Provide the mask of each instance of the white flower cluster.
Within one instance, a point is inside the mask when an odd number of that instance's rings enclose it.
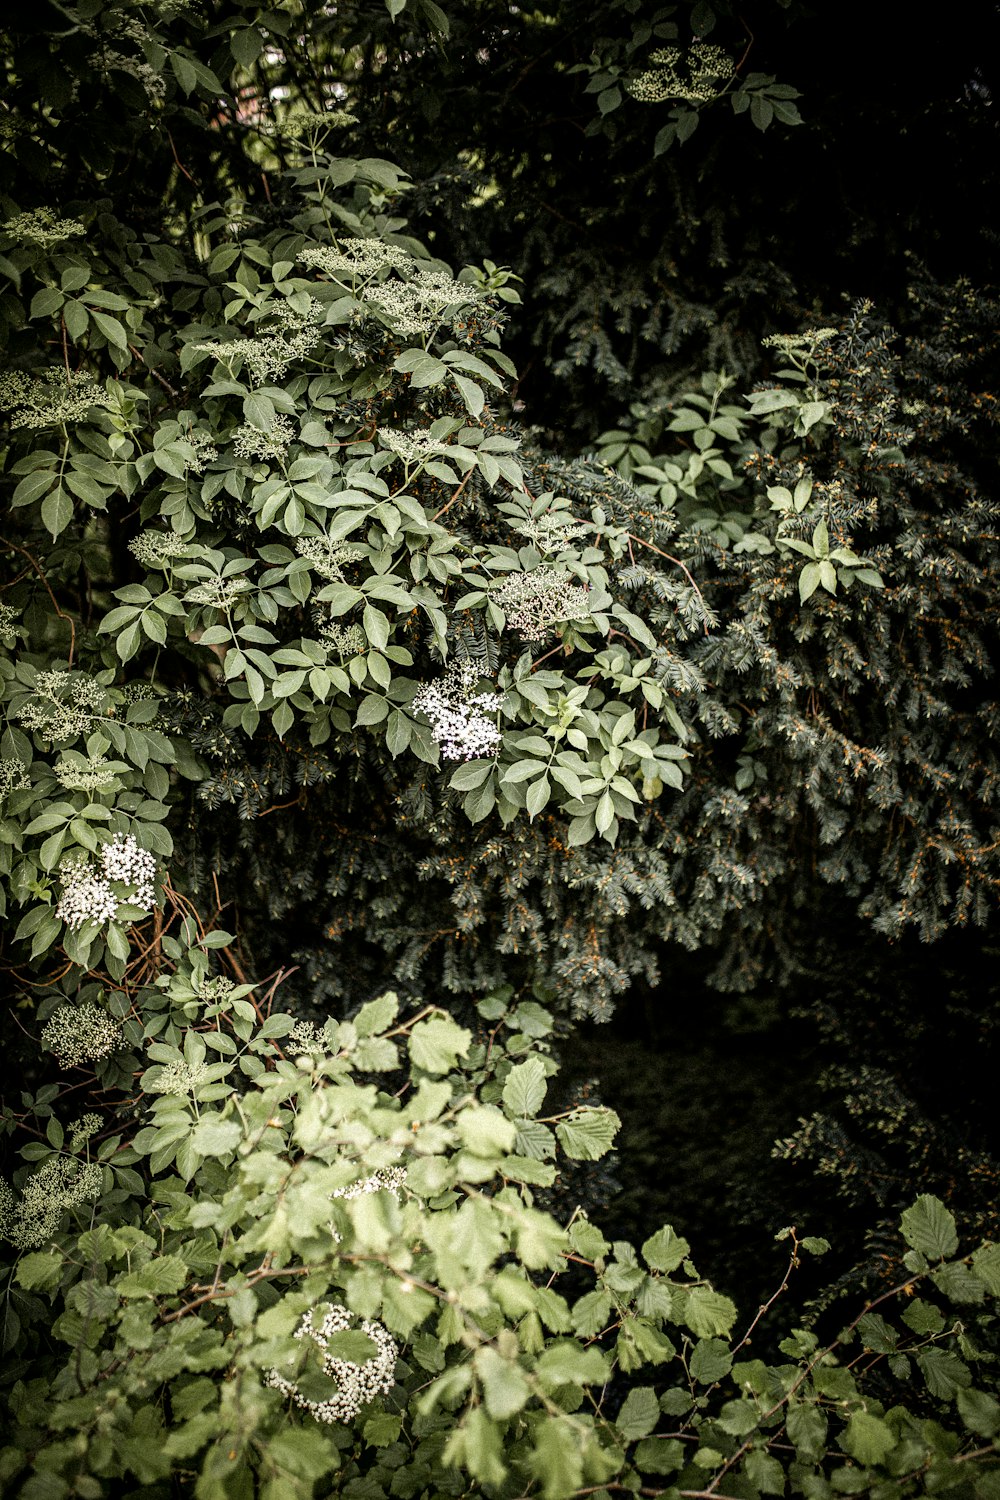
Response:
[[[295,541],[296,550],[322,577],[332,581],[343,581],[342,565],[358,561],[366,555],[365,549],[357,543],[334,542],[324,535],[315,537],[298,537]]]
[[[306,138],[316,143],[322,140],[330,130],[339,130],[358,123],[358,118],[345,109],[335,109],[327,112],[305,111],[296,111],[281,123],[278,133],[290,139],[301,139]]]
[[[570,575],[542,568],[530,572],[512,574],[491,590],[491,597],[504,611],[509,628],[518,632],[528,641],[541,641],[558,623],[589,618],[590,612],[587,589],[575,582]]]
[[[310,298],[308,309],[302,314],[287,304],[276,307],[273,316],[279,325],[278,329],[259,334],[236,346],[253,378],[259,384],[276,381],[282,377],[293,362],[309,353],[314,347],[320,336],[318,325],[325,317],[325,309],[316,299]]]
[[[72,1121],[66,1129],[70,1139],[70,1152],[78,1153],[98,1131],[103,1123],[100,1115],[94,1112],[88,1112]]]
[[[53,768],[56,778],[65,789],[73,791],[89,791],[105,789],[116,784],[116,771],[103,755],[83,757],[78,754],[75,760],[62,759]]]
[[[207,1004],[223,1004],[229,999],[236,987],[233,981],[225,976],[208,976],[199,983],[197,990],[198,998]]]
[[[139,907],[151,913],[155,906],[154,882],[156,867],[155,856],[139,847],[133,835],[116,834],[112,841],[103,845],[100,851],[102,872],[98,872],[87,861],[70,858],[62,861],[59,868],[63,891],[55,913],[73,931],[89,920],[99,924],[117,918],[121,904]],[[129,894],[119,897],[112,888],[113,883],[129,888]]]
[[[65,1155],[48,1158],[25,1183],[18,1202],[8,1183],[0,1183],[0,1234],[20,1249],[30,1250],[50,1240],[57,1230],[63,1211],[99,1198],[103,1185],[103,1168],[97,1164],[82,1164]]]
[[[14,635],[15,626],[19,616],[19,611],[12,606],[0,603],[0,636],[9,637]]]
[[[13,792],[30,788],[31,784],[26,767],[18,758],[2,758],[0,762],[0,802]]]
[[[199,583],[189,590],[185,596],[185,602],[190,603],[207,605],[223,611],[231,609],[237,597],[250,588],[250,582],[242,577],[223,578],[214,576]]]
[[[433,333],[445,319],[445,314],[475,300],[478,294],[469,284],[457,282],[446,272],[420,270],[410,281],[386,281],[369,288],[365,294],[365,300],[391,321],[397,332],[411,335]]]
[[[398,1166],[378,1170],[369,1176],[351,1185],[334,1190],[330,1197],[351,1201],[359,1197],[384,1190],[390,1191],[398,1199],[400,1190],[406,1183],[406,1169]]]
[[[101,685],[83,676],[74,676],[68,671],[52,670],[38,673],[34,684],[34,696],[18,709],[16,716],[26,729],[36,732],[53,741],[69,739],[86,730],[96,716],[91,710],[98,709],[104,705],[106,691]]]
[[[504,700],[501,694],[472,691],[480,675],[477,666],[467,659],[452,664],[442,679],[422,687],[414,697],[413,707],[431,722],[433,738],[440,748],[443,758],[450,760],[466,760],[496,755],[501,748],[502,736],[497,724],[486,715],[498,713]]]
[[[271,461],[280,462],[285,458],[289,444],[296,435],[291,417],[277,414],[271,427],[266,431],[249,424],[243,424],[233,433],[234,451],[238,457],[255,458],[263,462]]]
[[[265,1377],[265,1384],[278,1390],[322,1423],[351,1423],[368,1402],[392,1389],[398,1355],[397,1345],[383,1325],[375,1320],[363,1320],[360,1330],[376,1345],[376,1354],[362,1365],[325,1352],[333,1335],[351,1328],[351,1314],[341,1304],[333,1304],[317,1325],[312,1311],[305,1313],[294,1336],[298,1339],[311,1338],[323,1353],[322,1370],[337,1386],[330,1396],[322,1401],[311,1400],[301,1393],[297,1385],[272,1368]]]
[[[106,72],[112,69],[123,72],[136,79],[142,86],[150,100],[154,102],[161,100],[166,94],[166,83],[163,77],[145,61],[126,55],[115,49],[104,47],[92,53],[89,59],[90,64],[99,71]]]
[[[96,1005],[87,1003],[81,1006],[59,1005],[44,1027],[41,1037],[42,1048],[55,1054],[60,1067],[67,1068],[98,1060],[111,1055],[123,1047],[123,1039],[120,1024],[108,1011]]]
[[[321,645],[328,651],[336,651],[342,659],[366,653],[368,647],[368,639],[362,627],[357,625],[344,626],[336,621],[331,621],[320,625],[319,636]]]
[[[44,207],[6,219],[0,227],[4,232],[20,242],[33,244],[46,249],[68,238],[81,236],[85,233],[84,224],[74,219],[63,219],[58,217],[49,209]]]
[[[143,1084],[145,1091],[150,1094],[156,1093],[179,1097],[191,1094],[210,1077],[210,1065],[205,1062],[190,1063],[183,1059],[179,1059],[162,1066],[154,1076]]]
[[[508,521],[512,529],[532,542],[542,553],[562,551],[580,538],[588,529],[587,524],[568,513],[546,512],[538,517],[525,516],[516,521]]]
[[[679,48],[668,47],[655,50],[648,59],[657,66],[638,75],[625,83],[627,93],[641,102],[658,103],[673,99],[693,104],[706,103],[717,97],[725,83],[735,72],[735,61],[724,49],[709,43],[695,42],[684,56]],[[686,77],[682,75],[682,68],[686,62]]]
[[[401,458],[407,463],[418,462],[436,453],[447,452],[447,446],[430,437],[427,433],[406,433],[388,426],[379,427],[379,438],[383,445]]]
[[[344,241],[340,247],[311,247],[302,251],[298,258],[308,266],[341,280],[344,272],[353,277],[365,279],[388,267],[401,268],[413,264],[413,257],[400,246],[384,244],[381,240],[356,238]]]
[[[175,533],[152,530],[146,530],[129,543],[129,548],[140,565],[148,569],[162,568],[168,565],[171,559],[188,556],[191,546]]]
[[[9,371],[0,378],[0,407],[11,411],[10,426],[32,429],[83,422],[94,405],[111,409],[115,403],[103,387],[83,372],[67,372],[59,367],[44,372],[40,380],[18,371]]]
[[[838,335],[838,330],[833,327],[820,327],[805,330],[796,334],[777,334],[769,336],[762,340],[762,347],[771,347],[788,357],[797,357],[803,361],[814,359],[822,346]]]

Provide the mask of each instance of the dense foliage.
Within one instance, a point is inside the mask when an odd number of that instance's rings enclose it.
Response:
[[[989,929],[997,891],[997,303],[940,256],[941,279],[915,260],[888,303],[817,315],[821,281],[758,245],[758,281],[693,280],[698,237],[663,239],[641,176],[673,183],[676,225],[691,221],[709,167],[718,236],[730,234],[724,174],[748,151],[802,134],[793,39],[812,7],[643,7],[368,5],[128,5],[82,0],[7,20],[0,290],[4,590],[0,610],[0,836],[5,964],[26,1078],[3,1114],[12,1159],[0,1192],[8,1377],[1,1482],[26,1500],[128,1495],[224,1497],[646,1494],[748,1500],[760,1494],[949,1493],[989,1500],[998,1490],[996,1182],[976,1087],[927,1116],[900,1043],[881,1059],[864,1043],[849,944],[878,954],[871,1001],[887,1031],[899,1029],[883,983],[888,947]],[[788,1277],[828,1242],[788,1228],[789,1270],[742,1335],[735,1303],[699,1275],[677,1230],[605,1239],[593,1179],[620,1121],[559,1078],[561,1042],[580,1019],[605,1021],[630,985],[655,986],[679,948],[703,955],[720,989],[808,998],[838,1057],[818,1106],[778,1150],[832,1178],[868,1221],[868,1261],[787,1314]],[[587,232],[544,198],[567,163],[566,120],[608,167],[576,187]],[[981,78],[948,125],[978,140],[995,130]],[[607,239],[615,194],[634,204],[639,230],[625,249]],[[951,999],[944,1018],[991,1047],[994,1024]],[[745,1346],[780,1327],[786,1335],[764,1359]],[[781,284],[772,316],[753,317],[754,297]],[[697,172],[680,156],[711,136]],[[928,1018],[912,1022],[927,1065]]]

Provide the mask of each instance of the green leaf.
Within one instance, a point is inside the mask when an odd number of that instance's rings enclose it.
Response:
[[[969,1389],[959,1389],[956,1394],[956,1405],[964,1425],[978,1436],[989,1439],[1000,1433],[1000,1405],[992,1396],[980,1391]]]
[[[615,1423],[618,1430],[628,1442],[648,1436],[654,1429],[659,1419],[660,1413],[659,1401],[654,1390],[649,1387],[638,1387],[631,1390],[623,1404]]]
[[[192,1138],[195,1146],[202,1155],[216,1157],[225,1155],[237,1148],[243,1136],[243,1129],[237,1121],[225,1120],[211,1116],[201,1118],[195,1127]]]
[[[939,1260],[954,1255],[958,1247],[958,1237],[954,1217],[939,1199],[929,1194],[923,1194],[901,1216],[900,1229],[907,1244],[932,1260]]]
[[[820,585],[821,579],[821,572],[820,565],[815,562],[810,562],[803,567],[798,578],[800,603],[804,604],[813,594]]]
[[[595,1108],[580,1108],[556,1125],[556,1133],[561,1146],[568,1156],[576,1160],[598,1160],[611,1149],[621,1123],[619,1116],[612,1110],[603,1107]]]
[[[647,1264],[652,1270],[669,1273],[677,1269],[690,1253],[690,1246],[686,1239],[677,1235],[672,1226],[667,1225],[645,1241],[641,1248],[641,1253]]]
[[[487,1158],[513,1151],[516,1141],[516,1130],[514,1124],[492,1105],[474,1105],[463,1110],[458,1119],[458,1132],[466,1148],[475,1156]]]
[[[57,1253],[37,1251],[24,1256],[17,1262],[16,1279],[19,1285],[30,1290],[47,1290],[57,1285],[61,1277],[64,1263],[61,1255]]]
[[[684,1322],[700,1338],[728,1334],[737,1315],[736,1305],[728,1298],[706,1287],[695,1286],[689,1291],[684,1314]]]
[[[455,1067],[458,1057],[467,1057],[472,1038],[471,1032],[446,1017],[434,1016],[418,1024],[409,1037],[409,1052],[413,1066],[431,1074],[445,1074]]]
[[[692,1376],[700,1384],[712,1384],[722,1379],[732,1367],[732,1357],[729,1347],[723,1340],[716,1338],[700,1339],[691,1354],[689,1361],[689,1368]]]
[[[547,1089],[545,1070],[538,1058],[531,1058],[511,1069],[502,1092],[503,1102],[511,1116],[531,1118],[536,1115],[544,1099]]]
[[[353,1023],[359,1037],[367,1037],[384,1032],[390,1027],[398,1015],[399,1001],[395,993],[390,992],[365,1004],[358,1013]]]
[[[852,1414],[845,1430],[838,1440],[841,1447],[861,1464],[868,1465],[882,1465],[896,1446],[896,1439],[887,1422],[867,1412],[859,1411]]]
[[[166,1255],[152,1260],[137,1270],[118,1277],[113,1284],[119,1295],[126,1298],[169,1295],[179,1292],[192,1278],[186,1265],[178,1256]]]
[[[505,1420],[512,1416],[524,1406],[530,1397],[530,1388],[520,1368],[511,1360],[505,1359],[489,1345],[477,1350],[474,1363],[483,1389],[483,1399],[489,1416],[497,1420]]]
[[[59,486],[46,497],[41,506],[41,516],[43,524],[55,540],[69,525],[73,519],[74,509],[71,497],[63,487]]]

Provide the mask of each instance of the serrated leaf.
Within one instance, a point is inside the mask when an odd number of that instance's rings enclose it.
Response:
[[[728,1334],[737,1315],[736,1306],[729,1298],[706,1287],[695,1286],[689,1291],[684,1314],[684,1320],[689,1328],[700,1338]]]
[[[677,1235],[672,1226],[666,1225],[643,1243],[641,1250],[642,1255],[650,1269],[666,1273],[674,1271],[690,1253],[690,1246],[686,1239]]]
[[[582,1108],[556,1125],[556,1133],[560,1144],[568,1156],[576,1160],[598,1160],[611,1149],[621,1123],[619,1116],[612,1109],[602,1108]]]
[[[547,1083],[544,1067],[537,1058],[530,1058],[525,1062],[514,1067],[508,1076],[502,1092],[502,1098],[510,1116],[530,1119],[536,1115],[544,1099],[547,1089]]]
[[[467,1056],[472,1039],[471,1032],[447,1017],[435,1016],[418,1024],[409,1037],[409,1053],[414,1066],[433,1074],[447,1073],[455,1066],[458,1058]]]
[[[896,1438],[889,1426],[882,1419],[864,1411],[859,1411],[852,1414],[845,1430],[838,1440],[841,1447],[861,1464],[868,1465],[883,1464],[896,1445]]]
[[[958,1247],[958,1237],[954,1217],[938,1198],[929,1194],[923,1194],[901,1216],[900,1229],[907,1244],[932,1260],[939,1260],[954,1255]]]

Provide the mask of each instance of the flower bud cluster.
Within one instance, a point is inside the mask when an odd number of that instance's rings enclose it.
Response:
[[[396,1166],[379,1170],[367,1177],[349,1186],[336,1189],[332,1192],[331,1197],[350,1201],[362,1196],[384,1190],[389,1191],[398,1198],[400,1189],[406,1184],[406,1168]]]
[[[116,782],[116,773],[105,757],[99,756],[77,756],[75,760],[61,759],[53,768],[56,778],[65,789],[73,791],[89,791],[105,789],[114,786]]]
[[[204,1062],[190,1063],[183,1059],[179,1059],[164,1065],[154,1074],[147,1077],[143,1084],[145,1091],[150,1094],[160,1094],[181,1097],[194,1093],[199,1086],[210,1079],[210,1065]]]
[[[365,549],[357,543],[335,542],[322,535],[313,537],[298,537],[295,541],[296,550],[320,576],[330,581],[343,581],[342,565],[358,561],[366,555]]]
[[[518,632],[528,641],[541,641],[558,623],[589,618],[591,614],[587,589],[574,581],[571,575],[539,567],[532,572],[512,574],[491,590],[493,601],[503,609],[509,628]]]
[[[112,409],[115,403],[103,387],[83,372],[67,372],[59,367],[43,372],[43,378],[37,379],[18,371],[9,371],[0,377],[0,407],[11,411],[10,427],[36,429],[84,422],[94,406]]]
[[[67,1128],[70,1141],[69,1151],[77,1154],[99,1130],[102,1124],[102,1117],[94,1112],[88,1112],[71,1122]]]
[[[129,543],[129,548],[140,565],[148,569],[165,567],[173,558],[187,557],[191,546],[175,533],[152,530],[148,530],[143,532]]]
[[[401,458],[407,463],[418,462],[434,454],[447,452],[447,445],[430,438],[427,433],[405,433],[391,427],[384,426],[379,428],[379,438],[383,445]]]
[[[63,1212],[99,1197],[103,1186],[103,1168],[97,1164],[82,1164],[67,1156],[54,1156],[45,1161],[25,1183],[18,1201],[7,1183],[0,1183],[0,1234],[19,1249],[30,1250],[50,1240],[56,1232]]]
[[[282,378],[291,364],[308,354],[315,346],[320,337],[319,325],[325,316],[325,311],[318,299],[308,298],[308,308],[300,313],[287,304],[279,305],[272,313],[280,328],[258,334],[236,347],[256,384],[273,382]]]
[[[74,219],[63,219],[56,216],[51,209],[43,207],[9,218],[0,225],[0,230],[23,243],[32,244],[46,249],[68,238],[81,236],[85,233],[84,224]]]
[[[320,625],[319,636],[321,645],[328,651],[335,651],[344,659],[362,654],[368,650],[368,639],[362,627],[355,625],[345,626],[335,621],[330,621]]]
[[[186,603],[207,605],[223,611],[231,609],[237,597],[248,590],[251,586],[249,581],[242,577],[223,578],[219,577],[212,577],[197,584],[186,593],[185,598]]]
[[[380,240],[356,238],[344,241],[340,247],[310,247],[300,253],[299,259],[307,265],[338,279],[342,279],[340,273],[346,272],[353,277],[368,278],[389,267],[398,269],[413,264],[413,257],[401,247],[384,243]]]
[[[7,797],[11,792],[28,789],[31,785],[26,766],[19,760],[15,758],[2,758],[0,762],[0,802]]]
[[[41,1037],[42,1048],[55,1054],[60,1067],[67,1068],[102,1059],[120,1050],[124,1044],[120,1023],[108,1011],[94,1004],[87,1003],[80,1006],[65,1004],[58,1006],[44,1027]]]
[[[473,661],[464,660],[452,664],[443,678],[420,689],[413,699],[413,708],[430,720],[432,736],[440,748],[443,758],[450,760],[465,760],[497,755],[501,747],[502,736],[497,724],[486,715],[499,713],[503,703],[503,695],[495,693],[476,693],[472,691],[480,675]]]
[[[238,457],[255,458],[262,462],[279,462],[284,459],[289,445],[296,435],[291,417],[278,414],[267,432],[248,423],[238,427],[233,435],[234,451]]]
[[[333,1304],[317,1324],[312,1310],[305,1313],[294,1335],[296,1339],[311,1338],[323,1353],[322,1370],[336,1385],[330,1396],[321,1401],[311,1400],[301,1393],[297,1385],[272,1368],[265,1377],[265,1384],[280,1391],[320,1422],[331,1424],[352,1422],[364,1406],[380,1395],[388,1394],[394,1383],[398,1347],[382,1323],[372,1320],[363,1320],[360,1330],[376,1345],[376,1354],[363,1364],[340,1358],[326,1352],[330,1340],[337,1333],[347,1331],[351,1326],[351,1314],[341,1304]]]
[[[73,738],[88,729],[96,715],[93,710],[103,707],[107,691],[98,683],[81,675],[74,676],[68,671],[53,670],[37,673],[33,697],[20,707],[16,716],[26,729],[36,732],[50,740],[57,741]]]
[[[709,102],[718,96],[735,71],[734,59],[723,49],[705,42],[695,42],[684,56],[678,47],[659,48],[648,59],[656,66],[635,76],[624,84],[628,93],[641,102],[657,103],[669,100],[679,100],[695,105]],[[681,74],[685,63],[687,76]]]

